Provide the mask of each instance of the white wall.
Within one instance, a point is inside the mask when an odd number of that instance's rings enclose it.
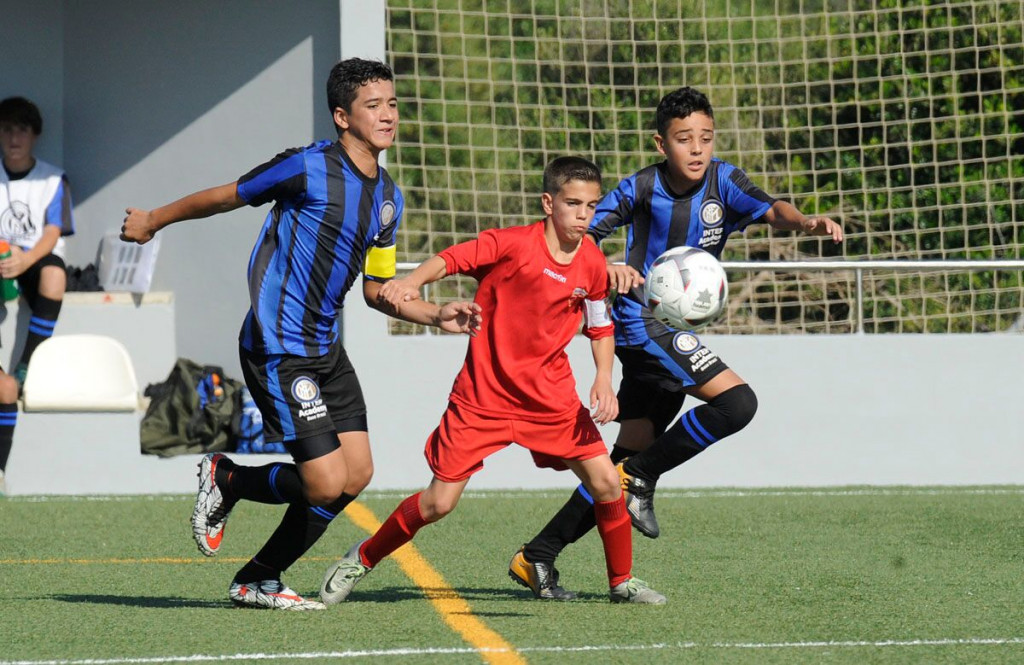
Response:
[[[662,477],[659,488],[881,485],[1024,484],[1024,418],[1018,406],[1022,386],[1021,359],[1024,352],[1024,335],[944,335],[852,336],[712,337],[703,340],[755,387],[761,404],[757,416],[743,432],[719,442],[690,462]],[[346,324],[353,330],[348,347],[368,401],[371,444],[377,470],[370,489],[411,489],[424,486],[431,477],[422,455],[424,441],[443,413],[451,384],[462,363],[466,339],[453,336],[387,337],[384,317],[353,298],[346,307]],[[138,414],[72,414],[22,413],[8,470],[8,490],[14,494],[131,494],[155,492],[194,493],[196,455],[163,459],[138,455]],[[470,489],[569,488],[577,484],[570,474],[534,468],[528,452],[513,446],[485,461],[485,468],[470,481]],[[593,376],[587,341],[579,337],[569,350],[581,387],[585,392]],[[237,457],[238,461],[262,464],[280,457]],[[615,439],[615,425],[602,428],[608,442]],[[58,474],[49,461],[59,460]]]
[[[703,341],[756,390],[760,406],[754,421],[740,433],[722,441],[661,480],[660,487],[742,487],[883,484],[915,485],[1024,483],[1024,413],[1018,405],[1024,386],[1024,334],[964,335],[710,336]],[[385,318],[353,297],[345,306],[346,346],[359,374],[369,407],[370,436],[377,465],[374,487],[416,487],[430,479],[421,449],[445,408],[448,393],[465,355],[465,339],[456,336],[390,337],[385,334]],[[546,487],[576,484],[569,474],[534,468],[527,452],[511,448],[485,463],[485,469],[471,481],[471,487]],[[586,338],[577,338],[569,349],[582,399],[593,380],[592,360]],[[616,439],[616,424],[601,429],[609,443]],[[687,400],[686,410],[700,402]]]

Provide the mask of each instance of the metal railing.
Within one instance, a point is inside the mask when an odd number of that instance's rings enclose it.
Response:
[[[764,270],[786,272],[795,272],[812,270],[836,272],[855,271],[855,308],[856,316],[855,329],[857,333],[864,333],[864,317],[863,312],[864,300],[863,271],[891,271],[898,272],[967,270],[977,272],[1005,270],[1024,270],[1024,260],[810,260],[806,261],[725,261],[721,265],[727,270],[753,272]],[[420,264],[409,262],[401,262],[396,265],[399,271],[410,271]],[[424,298],[429,299],[429,284],[424,289]]]

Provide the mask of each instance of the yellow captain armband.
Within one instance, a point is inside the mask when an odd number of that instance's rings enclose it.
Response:
[[[364,266],[364,275],[369,279],[381,281],[388,280],[394,278],[396,274],[396,245],[383,248],[375,247],[371,247],[367,253]]]

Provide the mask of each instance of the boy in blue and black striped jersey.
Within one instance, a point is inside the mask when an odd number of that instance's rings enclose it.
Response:
[[[259,234],[248,265],[250,307],[239,336],[241,365],[245,380],[262,415],[265,441],[282,441],[296,463],[250,467],[235,464],[223,454],[206,455],[200,463],[199,486],[193,517],[193,534],[201,552],[212,557],[219,549],[228,515],[239,499],[289,506],[279,527],[259,553],[238,571],[229,587],[229,598],[238,605],[295,610],[324,609],[321,603],[303,598],[281,582],[280,575],[310,548],[333,520],[369,482],[373,471],[367,428],[366,408],[355,372],[339,339],[338,313],[359,272],[364,272],[363,295],[369,305],[395,317],[456,332],[472,333],[479,325],[479,306],[464,302],[440,306],[417,300],[393,305],[378,295],[384,283],[395,275],[396,234],[404,208],[401,193],[386,171],[378,165],[379,154],[393,144],[399,117],[392,72],[386,64],[354,58],[336,64],[327,81],[327,96],[339,138],[283,152],[232,183],[198,192],[151,211],[128,208],[121,239],[144,244],[166,225],[251,205],[274,203]]]
[[[657,109],[655,145],[666,160],[647,167],[625,179],[600,204],[589,232],[597,243],[622,226],[628,226],[625,265],[608,265],[610,284],[618,293],[613,309],[616,332],[616,353],[622,364],[622,380],[618,391],[620,430],[611,455],[618,467],[634,527],[652,539],[660,534],[653,510],[653,491],[660,476],[746,426],[756,413],[757,401],[752,389],[691,331],[674,330],[655,319],[643,303],[642,278],[656,258],[670,247],[699,247],[719,258],[728,235],[761,221],[777,229],[830,237],[837,244],[844,239],[840,225],[828,217],[807,217],[790,204],[776,199],[755,186],[740,168],[713,157],[715,129],[712,106],[705,95],[686,86],[664,96]],[[564,598],[571,595],[559,586],[554,561],[563,549],[594,527],[592,502],[581,487],[535,538],[513,560],[510,575],[521,569],[524,556],[533,569],[532,579],[546,581],[532,585],[537,598]],[[688,394],[705,402],[684,414],[671,426]]]

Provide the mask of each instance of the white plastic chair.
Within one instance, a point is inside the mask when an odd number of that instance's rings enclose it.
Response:
[[[131,359],[126,349],[119,341],[107,336],[88,334],[54,336],[42,342],[32,355],[23,389],[23,406],[26,411],[135,411],[139,404],[137,379]]]

